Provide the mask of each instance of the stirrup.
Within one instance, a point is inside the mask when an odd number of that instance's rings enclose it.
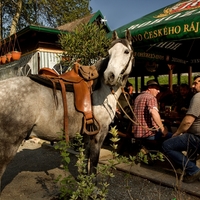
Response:
[[[91,124],[87,124],[86,118],[84,116],[83,132],[86,133],[86,134],[91,136],[92,135],[96,135],[100,130],[100,126],[98,122],[95,118],[94,116],[93,119],[93,123]]]

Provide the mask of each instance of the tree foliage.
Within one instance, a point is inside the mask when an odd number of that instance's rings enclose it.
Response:
[[[89,6],[89,0],[1,0],[0,5],[1,18],[0,20],[1,28],[1,32],[0,39],[4,38],[22,29],[31,24],[38,25],[55,28],[56,27],[83,17],[89,14],[93,10]]]
[[[102,27],[95,24],[81,24],[81,25],[77,27],[73,33],[67,34],[62,34],[60,37],[60,43],[68,58],[70,58],[69,61],[71,64],[75,61],[79,59],[81,59],[81,63],[85,65],[91,65],[98,60],[103,57],[107,57],[107,50],[110,44],[110,39],[107,38],[105,30]]]

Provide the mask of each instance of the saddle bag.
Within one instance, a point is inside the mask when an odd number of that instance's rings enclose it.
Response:
[[[95,66],[79,66],[79,75],[84,78],[84,79],[89,81],[90,80],[96,79],[99,75],[97,70]]]

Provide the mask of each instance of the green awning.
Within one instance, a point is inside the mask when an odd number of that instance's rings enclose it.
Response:
[[[123,38],[126,30],[129,29],[133,38],[133,46],[137,52],[146,56],[155,56],[150,54],[159,55],[156,57],[162,58],[158,56],[164,56],[163,60],[164,59],[170,59],[180,63],[200,63],[200,54],[198,50],[200,43],[200,0],[189,0],[185,1],[180,1],[155,11],[149,14],[131,22],[121,27],[116,30],[119,36]]]
[[[162,8],[147,15],[137,20],[131,22],[121,27],[116,30],[118,33],[119,37],[124,37],[124,33],[126,29],[130,30],[133,37],[135,43],[148,42],[152,43],[156,43],[161,41],[185,39],[190,39],[200,37],[200,33],[199,29],[200,25],[200,2],[196,0],[196,1],[183,1],[172,4],[166,7]]]

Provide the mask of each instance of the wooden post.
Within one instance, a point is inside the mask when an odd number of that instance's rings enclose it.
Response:
[[[138,77],[136,75],[135,80],[135,93],[138,93]]]
[[[173,93],[173,70],[175,65],[171,64],[168,64],[169,72],[168,83],[169,81],[169,88]]]
[[[40,69],[40,54],[39,52],[37,56],[38,60],[38,73]]]
[[[191,89],[192,87],[192,66],[189,66],[188,69],[188,84],[190,87]]]
[[[169,84],[169,88],[173,93],[173,69],[169,69],[169,75],[168,80]]]
[[[181,73],[179,71],[177,74],[177,84],[180,85],[181,83]]]
[[[144,78],[145,80],[144,76],[145,75],[141,76],[141,93],[143,89],[144,91],[144,84],[145,86],[144,82]]]

